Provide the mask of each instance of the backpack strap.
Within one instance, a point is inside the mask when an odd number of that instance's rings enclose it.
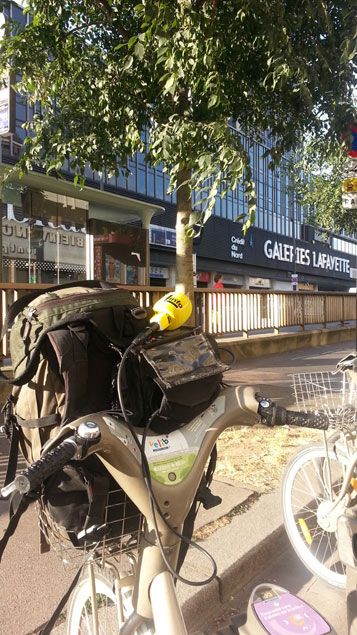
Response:
[[[2,428],[6,436],[10,442],[10,446],[6,473],[3,485],[4,487],[14,480],[16,473],[18,460],[19,438],[19,431],[16,422],[16,417],[13,413],[13,406],[15,399],[13,395],[10,395],[3,406],[2,412],[4,416],[4,424]]]
[[[89,335],[86,324],[82,322],[75,324],[68,324],[66,328],[53,330],[47,333],[49,339],[56,354],[59,370],[63,377],[65,390],[65,404],[62,419],[62,424],[66,423],[74,418],[85,398],[87,388],[88,376],[88,349]]]
[[[59,425],[61,418],[58,412],[53,414],[35,419],[24,419],[15,414],[16,423],[21,427],[30,429],[37,428],[47,427],[55,425]]]
[[[205,509],[209,509],[221,503],[222,501],[221,497],[213,495],[210,488],[217,462],[217,446],[215,444],[212,450],[208,466],[206,471],[202,478],[195,497],[184,522],[182,533],[187,539],[192,537],[194,526],[200,503],[202,503]],[[176,569],[178,574],[184,561],[188,550],[189,544],[185,541],[181,541]]]

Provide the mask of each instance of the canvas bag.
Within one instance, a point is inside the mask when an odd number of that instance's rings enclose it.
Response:
[[[192,329],[183,327],[174,332],[164,332],[131,354],[127,360],[123,377],[123,385],[117,389],[122,391],[124,404],[130,414],[128,419],[132,425],[145,426],[151,418],[150,429],[162,434],[170,432],[184,425],[203,412],[214,400],[220,392],[224,371],[228,369],[220,360],[212,343],[212,338],[203,333],[200,328]]]
[[[20,446],[26,460],[30,463],[39,458],[43,445],[57,433],[59,427],[82,415],[110,407],[112,402],[112,388],[120,355],[130,343],[148,324],[147,314],[128,291],[102,287],[101,283],[93,281],[60,286],[30,295],[30,302],[26,302],[26,296],[10,307],[7,327],[11,326],[10,337],[10,351],[13,364],[13,379],[1,378],[14,386],[7,411],[11,410],[20,433],[19,438]]]

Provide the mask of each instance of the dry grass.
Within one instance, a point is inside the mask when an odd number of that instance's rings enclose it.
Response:
[[[311,443],[322,443],[322,432],[305,429],[290,429],[285,427],[272,429],[255,427],[243,427],[241,428],[229,428],[218,438],[218,458],[215,476],[220,476],[239,483],[259,492],[266,492],[275,488],[280,482],[284,469],[292,454],[300,448]]]

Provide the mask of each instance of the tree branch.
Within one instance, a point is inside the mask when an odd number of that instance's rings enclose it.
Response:
[[[111,6],[107,0],[96,0],[102,7],[108,16],[112,20],[114,14],[113,10]],[[115,24],[116,28],[122,37],[126,40],[130,39],[130,34],[121,24],[117,23]]]
[[[113,13],[112,8],[111,6],[107,0],[97,0],[97,1],[104,9],[108,15],[112,17]]]

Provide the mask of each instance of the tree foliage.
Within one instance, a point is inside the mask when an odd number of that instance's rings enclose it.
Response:
[[[357,160],[348,159],[345,147],[334,144],[327,145],[321,142],[309,140],[303,144],[297,156],[290,166],[290,173],[294,191],[299,201],[306,209],[305,218],[311,223],[323,228],[338,232],[343,230],[349,233],[357,232],[357,209],[345,209],[342,204],[342,186],[343,180],[349,173],[348,167],[357,162]]]
[[[286,150],[293,148],[303,135],[324,136],[337,140],[346,122],[351,121],[352,91],[357,43],[352,0],[204,0],[27,0],[23,4],[32,17],[32,23],[14,36],[14,25],[5,26],[0,55],[1,69],[23,76],[16,88],[33,102],[42,101],[42,113],[35,116],[29,126],[33,132],[26,139],[21,166],[26,171],[34,163],[45,166],[50,173],[60,171],[65,159],[70,158],[77,180],[83,176],[86,163],[95,170],[113,172],[138,150],[145,151],[148,163],[164,163],[170,177],[171,190],[182,184],[182,170],[190,170],[189,188],[202,191],[207,217],[211,212],[221,182],[225,188],[234,188],[243,177],[254,214],[255,193],[251,180],[248,148],[243,145],[239,134],[231,134],[226,121],[232,116],[251,138],[259,139],[260,131],[271,131],[271,159],[276,162]],[[150,129],[150,146],[144,149],[141,134],[144,125]]]

